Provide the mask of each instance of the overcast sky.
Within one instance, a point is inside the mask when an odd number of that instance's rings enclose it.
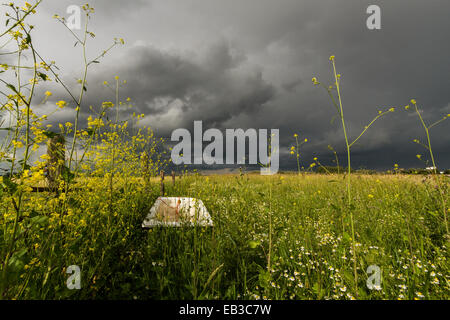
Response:
[[[339,153],[341,162],[345,164],[344,139],[339,121],[330,124],[334,109],[325,91],[311,84],[313,76],[326,83],[333,81],[329,55],[335,55],[338,73],[342,74],[341,83],[344,112],[351,137],[355,138],[381,109],[397,107],[396,111],[379,120],[352,149],[354,167],[388,169],[398,163],[400,167],[424,167],[414,156],[426,152],[411,140],[426,140],[418,118],[402,109],[412,97],[418,101],[426,122],[432,123],[450,112],[450,0],[415,1],[315,0],[155,0],[143,1],[96,0],[89,3],[96,9],[89,28],[97,36],[88,43],[88,55],[93,58],[116,37],[123,37],[126,45],[117,47],[89,71],[86,105],[97,105],[103,100],[114,100],[113,94],[102,85],[103,81],[113,82],[115,74],[128,83],[121,90],[121,97],[131,97],[136,112],[145,114],[144,123],[153,127],[158,135],[168,137],[175,128],[192,128],[194,120],[203,120],[205,128],[280,128],[281,156],[281,168],[296,167],[294,156],[287,154],[296,133],[309,139],[303,150],[304,164],[309,164],[313,156],[318,156],[324,164],[331,164],[332,155],[327,148],[330,143]],[[50,60],[55,60],[61,69],[60,73],[75,89],[75,80],[81,76],[81,53],[66,29],[51,17],[56,13],[64,17],[67,6],[86,2],[58,0],[45,0],[32,20],[36,27],[34,40],[38,51]],[[442,168],[450,168],[450,119],[430,131],[438,165]],[[381,7],[381,30],[367,30],[367,7],[374,3]],[[73,110],[67,109],[55,114],[55,121],[73,121]],[[57,89],[48,106],[39,106],[43,110],[52,109],[55,101],[64,98],[63,91]]]

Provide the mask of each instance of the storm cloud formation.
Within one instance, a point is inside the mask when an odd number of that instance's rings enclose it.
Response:
[[[113,95],[101,85],[104,80],[113,81],[115,74],[128,81],[121,91],[121,97],[131,97],[137,112],[146,114],[143,123],[155,127],[157,134],[169,137],[171,130],[182,127],[191,128],[194,120],[202,120],[207,127],[226,128],[280,128],[281,168],[293,168],[297,165],[287,149],[294,143],[293,133],[309,139],[303,150],[303,164],[309,164],[312,157],[317,156],[325,163],[330,163],[332,156],[327,147],[330,143],[345,161],[343,135],[338,121],[331,122],[334,111],[326,92],[312,85],[311,79],[314,75],[327,84],[333,80],[328,56],[335,55],[338,71],[341,75],[344,112],[351,137],[355,138],[380,110],[396,107],[396,111],[379,120],[353,148],[353,166],[382,169],[392,168],[395,162],[402,167],[424,167],[414,156],[426,152],[411,140],[424,140],[424,132],[417,117],[402,108],[414,97],[423,110],[423,118],[430,124],[450,112],[450,43],[448,39],[450,32],[450,2],[446,0],[417,1],[295,0],[270,1],[266,0],[224,1],[217,0],[161,1],[92,1],[91,5],[97,10],[91,25],[99,40],[91,46],[92,55],[107,45],[113,36],[124,37],[126,46],[116,49],[91,70],[86,105],[113,99]],[[68,81],[74,81],[79,68],[79,54],[65,31],[53,31],[53,38],[48,37],[49,28],[56,29],[54,22],[47,22],[55,12],[63,13],[73,1],[46,1],[36,24],[42,21],[42,27],[36,31],[44,54],[64,66],[61,71]],[[450,120],[434,127],[431,133],[438,164],[442,168],[450,168]],[[366,9],[372,3],[381,7],[381,30],[368,30],[366,26]]]

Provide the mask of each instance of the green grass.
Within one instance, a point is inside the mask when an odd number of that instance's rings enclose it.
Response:
[[[95,191],[75,191],[67,195],[65,212],[60,216],[54,212],[62,200],[46,194],[27,193],[23,208],[24,218],[19,224],[20,240],[15,243],[15,252],[10,260],[3,298],[50,299],[70,298],[75,299],[264,299],[415,299],[450,299],[448,254],[439,192],[430,178],[396,175],[355,175],[352,180],[352,207],[347,206],[346,182],[343,175],[304,175],[258,176],[254,175],[189,176],[177,180],[175,187],[167,180],[166,191],[168,196],[188,196],[202,199],[216,224],[213,228],[161,228],[142,231],[141,223],[159,193],[159,184],[154,179],[147,190],[139,179],[116,180],[113,213],[110,215],[108,179],[84,180],[85,187],[95,186]],[[358,291],[354,293],[351,228],[348,209],[353,211],[357,253]],[[368,265],[379,265],[382,273],[381,290],[369,290],[366,285]],[[71,265],[79,265],[81,269],[81,290],[68,290],[65,285],[69,276],[64,269]],[[9,204],[5,197],[2,204],[1,237],[11,230],[13,215],[8,215]]]

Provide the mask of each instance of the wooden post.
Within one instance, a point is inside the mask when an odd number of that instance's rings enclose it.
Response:
[[[62,134],[57,134],[50,138],[47,143],[47,154],[49,158],[46,165],[47,181],[50,189],[58,189],[59,185],[58,179],[62,173],[63,168],[65,164],[65,138]]]
[[[175,171],[172,171],[172,179],[173,187],[175,187]]]
[[[163,197],[165,193],[164,182],[164,172],[162,169],[160,173],[161,177],[161,196]]]

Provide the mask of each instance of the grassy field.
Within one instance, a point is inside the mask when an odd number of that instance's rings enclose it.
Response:
[[[332,174],[317,158],[305,169],[303,146],[309,139],[294,132],[289,154],[296,157],[298,174],[279,174],[271,176],[252,174],[201,176],[197,174],[185,175],[173,185],[168,177],[165,191],[168,196],[193,197],[203,201],[212,216],[214,227],[194,227],[142,229],[141,224],[160,193],[158,173],[173,161],[172,145],[145,124],[153,115],[151,108],[126,111],[143,102],[124,95],[120,91],[128,82],[117,75],[103,81],[103,86],[115,95],[93,107],[84,95],[92,91],[88,82],[88,70],[103,60],[114,47],[125,45],[125,39],[116,37],[97,55],[87,55],[88,41],[95,37],[88,22],[96,10],[87,4],[81,7],[85,22],[79,36],[67,26],[65,17],[56,14],[52,17],[68,30],[82,59],[76,83],[67,81],[53,59],[43,57],[34,49],[48,44],[35,45],[34,30],[39,29],[27,22],[41,2],[5,5],[6,29],[0,36],[4,44],[4,61],[0,65],[1,83],[0,200],[0,299],[450,299],[448,249],[449,177],[438,173],[430,130],[450,118],[450,114],[432,115],[436,120],[430,123],[414,98],[404,107],[381,107],[358,135],[350,136],[345,120],[341,92],[341,74],[337,71],[335,55],[329,57],[332,79],[321,82],[314,75],[312,85],[325,89],[336,112],[332,119],[339,119],[345,144],[346,164],[339,164],[337,151],[328,145],[335,158],[333,167],[345,169],[347,174]],[[416,125],[420,125],[426,140],[413,140],[424,153],[415,156],[427,169],[421,177],[398,174],[404,170],[394,163],[394,175],[362,175],[352,171],[352,149],[360,144],[365,133],[378,120],[394,112],[396,108],[415,116]],[[270,165],[279,156],[280,146],[272,148],[272,139],[279,140],[271,130],[269,153]],[[80,289],[68,288],[77,270],[81,271]],[[56,117],[54,113],[65,108],[74,117],[69,121]],[[313,174],[319,169],[330,174]],[[75,64],[64,70],[75,70]]]
[[[109,178],[85,179],[77,185],[83,188],[57,197],[49,193],[24,193],[22,217],[17,226],[20,239],[15,243],[7,274],[2,281],[3,298],[36,299],[100,299],[104,298],[137,299],[418,299],[450,299],[448,251],[439,194],[431,177],[394,175],[352,176],[352,206],[347,205],[344,175],[287,174],[271,176],[248,175],[186,176],[177,180],[175,185],[166,180],[166,193],[170,196],[187,196],[202,199],[214,220],[214,228],[163,228],[143,230],[140,225],[159,193],[159,184],[155,177],[146,188],[140,179],[115,179],[113,199],[108,199]],[[0,235],[2,239],[11,231],[14,217],[8,197],[4,195],[1,205]],[[65,271],[71,264],[81,267],[81,290],[70,290],[65,286],[69,275]],[[370,276],[366,270],[372,264],[381,269],[381,284],[370,290],[365,283]],[[355,283],[349,210],[353,212],[356,247],[357,284]],[[445,188],[450,184],[446,176]],[[64,211],[59,210],[64,202]]]

